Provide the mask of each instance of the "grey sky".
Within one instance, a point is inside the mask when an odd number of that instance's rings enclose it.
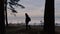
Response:
[[[55,0],[55,15],[56,17],[60,17],[60,0]]]
[[[30,17],[34,17],[38,20],[41,18],[37,19],[39,17],[44,17],[44,10],[45,0],[23,0],[19,1],[19,4],[21,4],[27,8],[23,9],[19,7],[14,6],[14,9],[15,7],[18,12],[16,15],[18,16],[14,18],[20,17],[18,18],[23,17],[25,17],[25,13],[27,13],[31,16]],[[60,18],[60,0],[55,0],[55,17],[58,17]],[[12,17],[15,17],[9,13],[11,13],[9,9],[8,11],[8,18],[9,16],[11,20]],[[58,20],[57,18],[55,19]],[[9,6],[8,5],[8,7],[9,7]],[[36,16],[37,16],[37,17],[36,18]],[[33,19],[34,18],[32,18],[32,19]]]
[[[43,15],[44,7],[44,1],[40,0],[22,0],[18,3],[23,5],[27,8],[23,9],[19,8],[21,7],[15,7],[16,9],[19,13],[17,13],[17,17],[18,16],[20,15],[20,16],[24,16],[24,12],[25,14],[26,12],[30,14],[32,16],[42,16]],[[42,4],[42,2],[43,2],[43,3]],[[37,13],[39,14],[36,14]],[[21,15],[21,14],[22,14],[23,15]],[[10,16],[10,15],[9,14],[9,16]]]

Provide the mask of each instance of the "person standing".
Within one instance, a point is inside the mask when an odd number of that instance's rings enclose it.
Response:
[[[26,28],[27,30],[29,26],[30,27],[28,24],[31,20],[31,19],[27,13],[25,13],[26,19],[25,17]]]

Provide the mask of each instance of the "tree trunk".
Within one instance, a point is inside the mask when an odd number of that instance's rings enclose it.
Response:
[[[7,0],[5,0],[5,16],[6,26],[8,26],[8,22],[7,13]]]
[[[4,0],[0,0],[0,34],[5,34],[5,23],[4,20],[5,22],[4,15]]]
[[[8,26],[8,22],[7,13],[7,8],[6,11],[6,17],[5,15],[6,19],[6,26]]]
[[[45,33],[43,34],[55,34],[55,26],[54,22],[55,24],[54,12],[54,0],[46,0],[45,8],[44,17],[44,31]]]

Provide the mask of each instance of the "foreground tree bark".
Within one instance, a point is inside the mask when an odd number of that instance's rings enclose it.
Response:
[[[5,34],[5,24],[4,19],[5,21],[4,16],[4,0],[0,0],[0,34]]]
[[[43,34],[55,34],[55,26],[54,22],[55,24],[54,13],[54,0],[46,0],[45,8],[44,17],[44,31],[45,33]]]

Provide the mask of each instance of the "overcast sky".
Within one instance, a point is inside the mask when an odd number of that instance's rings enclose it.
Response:
[[[29,16],[32,17],[38,18],[37,21],[38,19],[39,21],[39,17],[44,17],[44,10],[45,0],[21,0],[17,3],[24,5],[22,6],[25,6],[25,9],[23,9],[20,7],[18,7],[14,6],[14,8],[19,12],[16,14],[18,19],[19,16],[21,19],[21,17],[25,17],[25,13],[28,13]],[[55,17],[59,19],[60,17],[60,0],[55,0]],[[8,18],[9,16],[11,20],[12,16],[13,18],[14,16],[10,14],[11,12],[8,8]],[[8,7],[9,7],[9,6],[8,5]]]

